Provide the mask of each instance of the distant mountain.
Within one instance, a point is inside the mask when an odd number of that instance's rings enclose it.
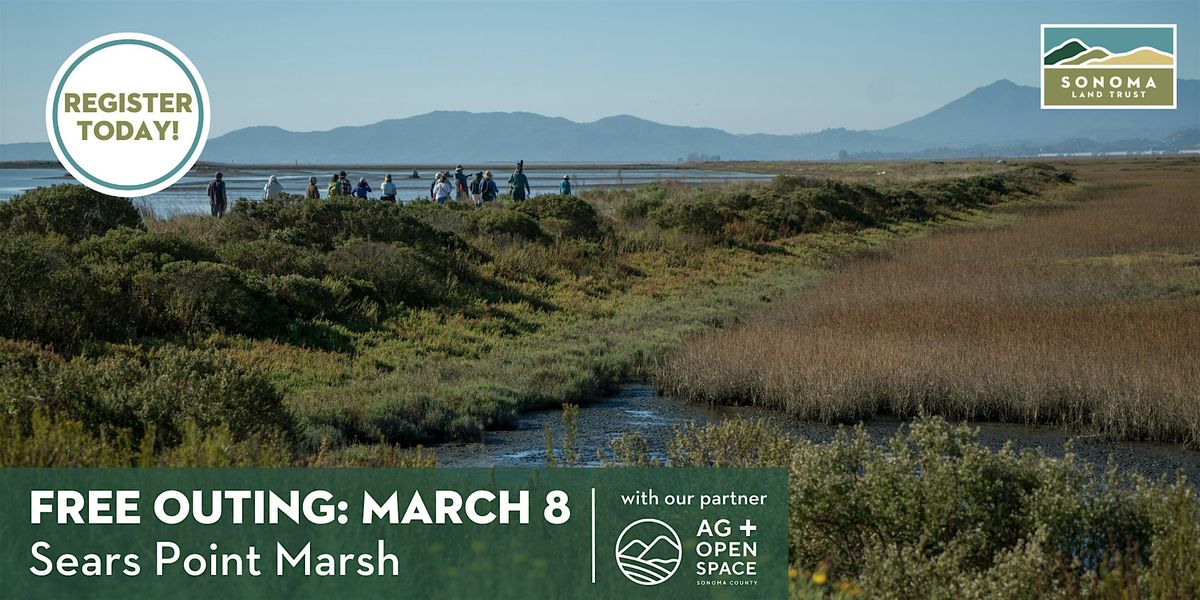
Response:
[[[1071,39],[1047,53],[1044,58],[1044,65],[1054,65],[1077,56],[1082,53],[1088,51],[1089,47],[1077,39]]]
[[[695,153],[745,159],[835,159],[840,149],[855,151],[886,148],[892,151],[919,149],[911,141],[891,139],[867,132],[833,129],[805,135],[735,135],[716,129],[665,125],[627,115],[613,116],[586,124],[529,113],[477,113],[440,111],[412,117],[317,132],[293,132],[273,127],[255,127],[238,130],[208,141],[203,159],[218,162],[279,162],[324,163],[367,162],[381,163],[474,162],[507,161],[522,157],[531,161],[612,162],[647,161],[671,161]]]
[[[1200,80],[1177,80],[1177,110],[1040,110],[1039,89],[1001,80],[979,88],[921,117],[884,129],[869,131],[830,129],[801,135],[733,134],[717,129],[666,125],[622,114],[586,124],[524,112],[504,113],[435,112],[360,126],[345,126],[326,131],[296,132],[269,126],[243,128],[209,140],[201,160],[229,163],[423,164],[453,162],[486,163],[524,159],[536,162],[668,162],[698,154],[729,160],[835,160],[843,151],[849,156],[910,157],[1020,155],[1048,151],[1112,151],[1175,148],[1165,140],[1200,124]],[[0,161],[56,160],[48,143],[0,144]],[[1077,150],[1046,150],[1066,145],[1090,148]]]
[[[1072,138],[1088,138],[1100,141],[1110,141],[1125,138],[1161,139],[1182,129],[1196,127],[1200,120],[1200,80],[1179,79],[1177,83],[1177,110],[1044,110],[1040,109],[1040,91],[1037,87],[1021,86],[1005,79],[976,89],[959,99],[916,119],[872,133],[892,138],[913,140],[927,147],[947,147],[982,145],[995,147],[1056,142]]]
[[[0,161],[56,161],[58,160],[54,152],[49,143],[45,142],[28,142],[26,143],[20,143],[0,144]]]

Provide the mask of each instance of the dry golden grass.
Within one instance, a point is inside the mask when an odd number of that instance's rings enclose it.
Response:
[[[958,419],[1057,424],[1121,438],[1200,443],[1200,164],[1195,161],[1143,164],[1108,161],[1073,165],[1088,182],[1066,208],[1029,210],[1013,227],[943,233],[916,240],[887,258],[850,264],[824,284],[733,327],[694,338],[662,365],[659,382],[672,394],[695,401],[757,404],[782,409],[802,419],[849,422],[877,414],[938,414]]]

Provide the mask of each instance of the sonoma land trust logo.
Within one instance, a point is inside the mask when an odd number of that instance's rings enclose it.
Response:
[[[1042,47],[1042,92],[1041,109],[1176,109],[1176,24],[1134,25],[1095,24],[1091,25],[1069,25],[1047,24],[1041,27]]]

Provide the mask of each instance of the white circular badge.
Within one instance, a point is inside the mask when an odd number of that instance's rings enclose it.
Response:
[[[94,39],[75,51],[58,70],[48,93],[46,108],[46,126],[51,145],[61,163],[79,182],[95,190],[119,197],[143,196],[163,190],[184,176],[198,159],[208,138],[211,110],[206,87],[195,65],[178,49],[160,38],[140,33],[117,33]]]

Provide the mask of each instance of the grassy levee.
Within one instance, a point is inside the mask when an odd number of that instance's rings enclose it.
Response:
[[[674,396],[700,402],[756,404],[784,410],[800,419],[851,423],[878,414],[908,417],[931,414],[956,419],[1052,424],[1117,438],[1200,444],[1200,278],[1200,169],[1195,161],[1082,162],[1076,170],[1087,181],[1058,206],[1029,209],[1011,227],[945,232],[895,246],[885,256],[848,265],[822,284],[761,311],[735,326],[694,336],[664,362],[656,381]]]
[[[26,440],[36,426],[69,421],[72,444],[113,446],[104,459],[148,464],[184,445],[203,457],[207,434],[249,447],[274,439],[301,462],[369,464],[402,460],[391,446],[478,437],[483,430],[512,426],[521,410],[594,398],[619,380],[647,369],[688,335],[735,319],[748,309],[795,293],[826,275],[835,262],[938,226],[1009,219],[993,206],[1062,193],[1071,175],[1032,162],[985,175],[875,185],[783,176],[769,183],[694,187],[667,183],[630,190],[589,191],[581,199],[547,195],[516,206],[506,201],[487,209],[419,203],[411,206],[348,199],[311,201],[296,198],[237,203],[224,220],[191,215],[161,221],[143,217],[128,201],[101,196],[76,185],[30,191],[0,206],[0,394],[8,427]],[[35,464],[44,459],[22,453],[18,444],[5,463]]]

